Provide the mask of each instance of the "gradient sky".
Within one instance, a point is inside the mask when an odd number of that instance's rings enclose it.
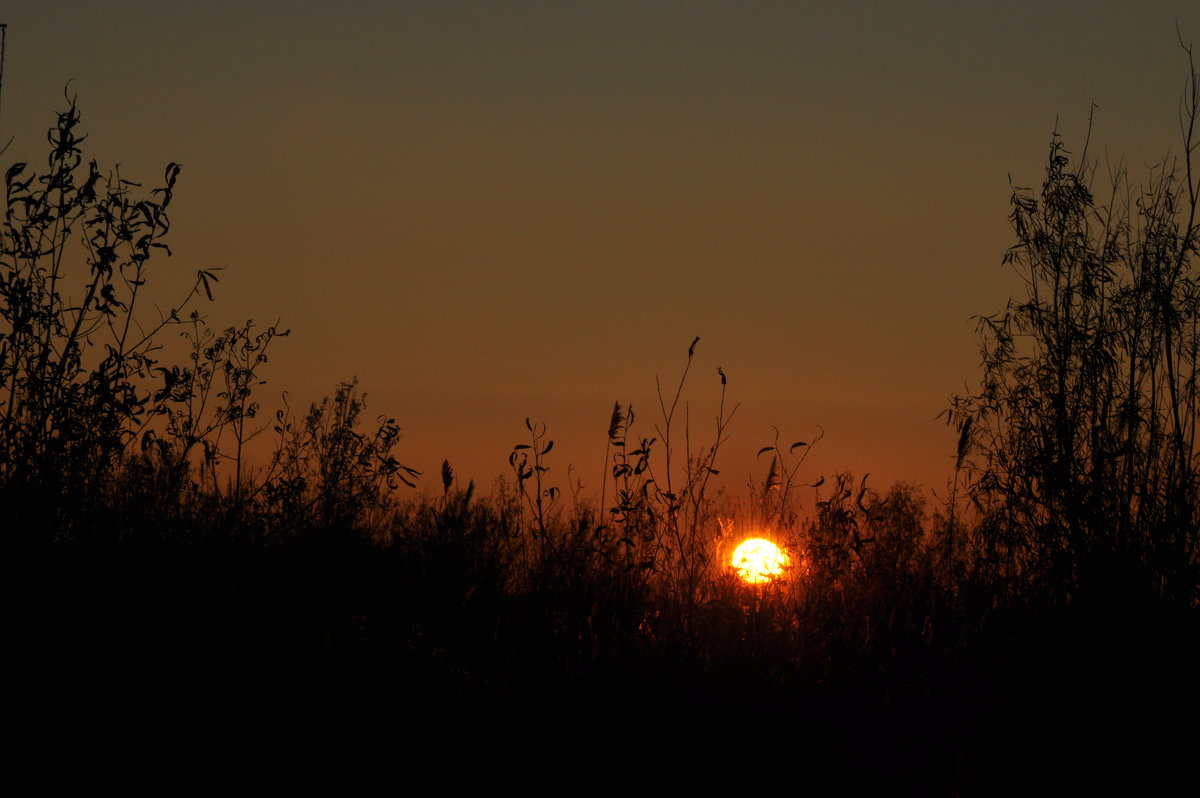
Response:
[[[655,376],[674,384],[693,336],[701,336],[687,390],[694,440],[711,441],[720,365],[729,377],[729,402],[740,404],[719,469],[734,493],[766,469],[753,456],[781,427],[786,442],[827,432],[801,477],[851,469],[881,487],[903,479],[943,492],[953,461],[954,437],[937,417],[950,395],[974,384],[980,363],[972,316],[997,311],[1021,284],[1000,262],[1011,241],[1008,184],[1038,185],[1055,119],[1070,148],[1081,149],[1091,100],[1099,104],[1091,153],[1127,163],[1134,177],[1179,145],[1176,109],[1188,68],[1175,32],[1200,43],[1200,14],[1193,2],[628,3],[524,2],[58,2],[0,6],[7,32],[0,133],[15,138],[3,160],[45,164],[45,137],[69,79],[82,113],[86,155],[151,186],[171,160],[183,164],[172,213],[174,257],[159,264],[162,290],[184,287],[199,267],[224,266],[216,302],[206,308],[213,326],[279,320],[294,333],[274,348],[261,400],[274,408],[283,389],[300,408],[357,375],[371,414],[394,415],[404,430],[398,456],[435,488],[442,459],[485,484],[507,470],[507,454],[525,435],[524,418],[546,421],[557,444],[549,463],[560,486],[571,463],[586,492],[598,489],[612,402],[635,403],[641,433],[653,434]]]

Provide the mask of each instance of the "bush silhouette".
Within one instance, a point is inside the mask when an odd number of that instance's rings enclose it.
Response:
[[[161,186],[139,197],[137,184],[82,158],[79,112],[72,97],[49,134],[51,146],[46,173],[34,174],[21,162],[5,171],[5,212],[0,241],[3,278],[0,282],[0,307],[5,329],[0,338],[0,485],[15,512],[15,528],[68,528],[108,491],[108,483],[128,442],[149,424],[156,411],[155,397],[146,385],[156,366],[157,335],[179,321],[178,313],[216,278],[209,272],[200,272],[190,292],[167,314],[146,322],[139,315],[138,299],[158,262],[151,257],[171,255],[164,239],[170,228],[168,212],[180,166],[168,164]]]
[[[161,187],[142,193],[139,184],[83,158],[79,110],[72,96],[49,134],[48,171],[36,174],[20,162],[5,172],[6,200],[0,242],[0,494],[12,534],[36,540],[200,534],[231,537],[279,533],[319,525],[344,527],[365,524],[391,488],[418,475],[391,455],[400,431],[394,420],[381,418],[375,432],[359,431],[364,403],[347,382],[298,421],[282,410],[276,420],[277,452],[265,470],[254,471],[244,459],[246,442],[267,429],[256,392],[272,341],[289,333],[275,326],[259,329],[251,321],[214,332],[193,304],[212,299],[217,269],[200,269],[189,291],[166,311],[147,311],[146,291],[171,251],[165,240],[170,229],[169,211],[181,166],[168,164]],[[170,354],[168,332],[180,332],[188,348],[183,364],[160,360]]]
[[[955,398],[949,417],[960,431],[959,460],[967,479],[966,493],[978,516],[978,530],[970,540],[950,538],[950,546],[1013,596],[1025,594],[1065,601],[1087,594],[1139,591],[1191,603],[1197,596],[1200,453],[1196,447],[1200,351],[1200,284],[1196,271],[1198,178],[1192,159],[1200,144],[1197,127],[1200,80],[1190,59],[1189,82],[1182,104],[1183,162],[1167,158],[1153,170],[1145,187],[1130,184],[1123,167],[1114,168],[1103,198],[1096,198],[1095,165],[1085,154],[1073,165],[1057,131],[1051,142],[1045,179],[1039,192],[1013,188],[1011,221],[1017,241],[1004,256],[1028,286],[1025,296],[1010,300],[1003,312],[979,320],[984,375],[977,393]]]

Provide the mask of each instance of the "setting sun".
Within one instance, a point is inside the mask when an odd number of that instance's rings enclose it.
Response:
[[[781,575],[784,569],[790,565],[790,558],[785,551],[765,538],[749,538],[737,546],[732,555],[731,564],[741,579],[752,584],[765,583]]]

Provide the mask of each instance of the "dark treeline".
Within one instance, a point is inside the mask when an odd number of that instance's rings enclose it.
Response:
[[[726,717],[788,731],[800,751],[932,780],[938,793],[989,784],[1007,756],[1055,767],[1064,748],[1097,756],[1125,750],[1116,714],[1157,735],[1176,717],[1195,729],[1200,560],[1196,437],[1200,306],[1197,280],[1196,73],[1184,98],[1185,150],[1139,187],[1117,169],[1100,196],[1087,152],[1074,161],[1056,133],[1040,189],[1013,188],[1011,263],[1028,289],[979,325],[984,377],[976,394],[955,398],[946,416],[961,435],[951,497],[935,508],[915,486],[879,489],[846,473],[805,481],[803,459],[817,440],[777,441],[760,452],[765,477],[740,499],[716,498],[710,485],[733,411],[722,402],[708,445],[679,412],[697,345],[691,344],[679,382],[663,387],[650,424],[620,402],[613,408],[600,498],[564,493],[547,429],[528,420],[510,472],[486,497],[444,465],[440,475],[420,475],[397,460],[398,422],[366,421],[364,399],[351,381],[308,409],[259,414],[268,352],[288,331],[249,323],[214,331],[198,306],[211,301],[218,274],[206,269],[168,311],[150,309],[144,293],[170,253],[166,243],[177,164],[152,191],[85,160],[74,101],[57,118],[45,171],[16,163],[7,170],[0,276],[0,491],[7,578],[31,713],[41,716],[255,717],[276,724],[318,717],[374,730],[469,716],[504,728],[503,717],[545,718],[548,725],[652,717],[677,729]],[[770,536],[791,554],[793,568],[769,585],[743,585],[725,564],[732,545],[751,531]],[[250,463],[245,446],[260,434],[276,442],[268,462]],[[1163,741],[1162,756],[1186,750],[1188,736]],[[423,498],[410,489],[418,478],[440,484]]]

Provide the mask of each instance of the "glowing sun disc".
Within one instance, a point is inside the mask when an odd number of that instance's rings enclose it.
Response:
[[[749,583],[765,583],[781,575],[784,569],[790,565],[790,558],[785,551],[765,538],[749,538],[738,545],[732,555],[731,564],[740,578]]]

